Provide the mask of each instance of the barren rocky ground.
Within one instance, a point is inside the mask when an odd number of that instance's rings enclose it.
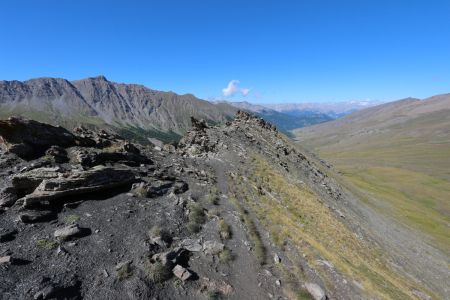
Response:
[[[1,299],[342,299],[417,299],[446,298],[449,279],[446,257],[408,233],[407,229],[383,219],[366,207],[328,175],[328,166],[308,157],[269,123],[240,111],[233,122],[211,128],[205,122],[192,119],[192,128],[176,146],[151,147],[133,144],[112,133],[78,128],[72,133],[62,128],[27,120],[12,118],[0,122],[0,131],[2,150],[0,154],[0,291]]]

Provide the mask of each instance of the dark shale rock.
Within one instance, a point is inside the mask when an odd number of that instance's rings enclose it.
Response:
[[[7,187],[0,190],[0,207],[7,207],[11,206],[15,203],[18,198],[16,191],[17,190],[13,187]]]
[[[46,150],[55,145],[63,147],[67,147],[75,145],[76,139],[74,135],[62,127],[57,127],[31,120],[28,120],[15,117],[11,117],[6,120],[0,120],[0,146],[6,150],[24,159],[33,159],[44,155]]]
[[[68,161],[69,160],[67,156],[67,151],[63,148],[59,146],[51,146],[45,153],[46,155],[50,157],[57,163],[64,163]]]
[[[70,174],[65,177],[61,175],[56,178],[44,179],[34,191],[34,192],[24,197],[24,207],[28,207],[34,204],[44,201],[51,203],[59,200],[64,197],[92,193],[106,190],[123,186],[130,184],[135,180],[135,176],[130,170],[124,169],[118,169],[110,167],[98,166],[88,170]]]
[[[56,217],[56,213],[54,211],[44,210],[26,210],[19,214],[19,219],[24,223],[32,223],[45,222],[53,219]]]

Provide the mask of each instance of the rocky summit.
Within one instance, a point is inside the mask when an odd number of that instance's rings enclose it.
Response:
[[[444,257],[425,244],[416,243],[412,246],[406,239],[414,240],[408,229],[389,223],[362,203],[332,177],[333,166],[318,161],[282,134],[271,124],[246,112],[238,112],[233,120],[221,125],[213,126],[202,120],[191,119],[191,128],[176,145],[170,144],[154,147],[132,143],[112,132],[79,127],[70,132],[63,128],[15,117],[0,122],[0,299],[335,299],[429,299],[441,297],[449,292],[445,282],[448,275]],[[428,253],[434,260],[424,259],[421,253]]]

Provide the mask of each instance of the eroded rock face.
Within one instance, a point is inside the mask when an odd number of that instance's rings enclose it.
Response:
[[[102,191],[130,184],[135,180],[135,175],[130,170],[124,169],[118,169],[110,167],[98,166],[91,169],[70,174],[67,176],[58,172],[55,177],[44,179],[34,191],[34,192],[25,196],[23,200],[23,206],[28,207],[44,201],[51,203],[56,201],[64,197],[90,193]]]
[[[6,120],[0,120],[0,146],[6,150],[24,159],[31,159],[39,157],[45,154],[45,151],[54,145],[65,147],[73,146],[76,142],[76,138],[72,133],[61,127],[57,127],[31,120],[28,120],[15,117],[11,117]]]

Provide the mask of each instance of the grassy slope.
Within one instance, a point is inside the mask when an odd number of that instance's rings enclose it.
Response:
[[[301,138],[302,144],[334,164],[337,170],[341,171],[350,187],[356,192],[368,203],[382,212],[390,215],[406,224],[415,228],[424,233],[431,238],[431,243],[444,251],[450,252],[450,110],[444,110],[428,114],[424,114],[401,123],[384,127],[364,133],[364,128],[357,129],[365,134],[355,134],[355,131],[339,131],[339,127],[334,130],[317,131],[313,134],[302,130],[295,132]]]
[[[328,207],[320,201],[320,197],[304,184],[291,181],[275,169],[261,157],[255,155],[249,165],[250,178],[247,182],[242,178],[237,178],[230,184],[248,208],[254,212],[265,229],[269,231],[272,241],[282,249],[285,241],[289,241],[297,248],[299,253],[307,253],[308,263],[316,266],[318,257],[324,257],[329,261],[341,272],[350,278],[362,284],[368,298],[389,299],[405,299],[416,298],[410,292],[415,288],[420,288],[418,284],[401,275],[387,263],[380,251],[373,245],[361,240],[332,214]],[[291,286],[295,293],[300,288],[294,284],[304,281],[301,270],[293,269],[288,271],[293,278]],[[264,193],[259,193],[258,189],[262,189]],[[432,295],[431,291],[426,290],[427,293]]]

